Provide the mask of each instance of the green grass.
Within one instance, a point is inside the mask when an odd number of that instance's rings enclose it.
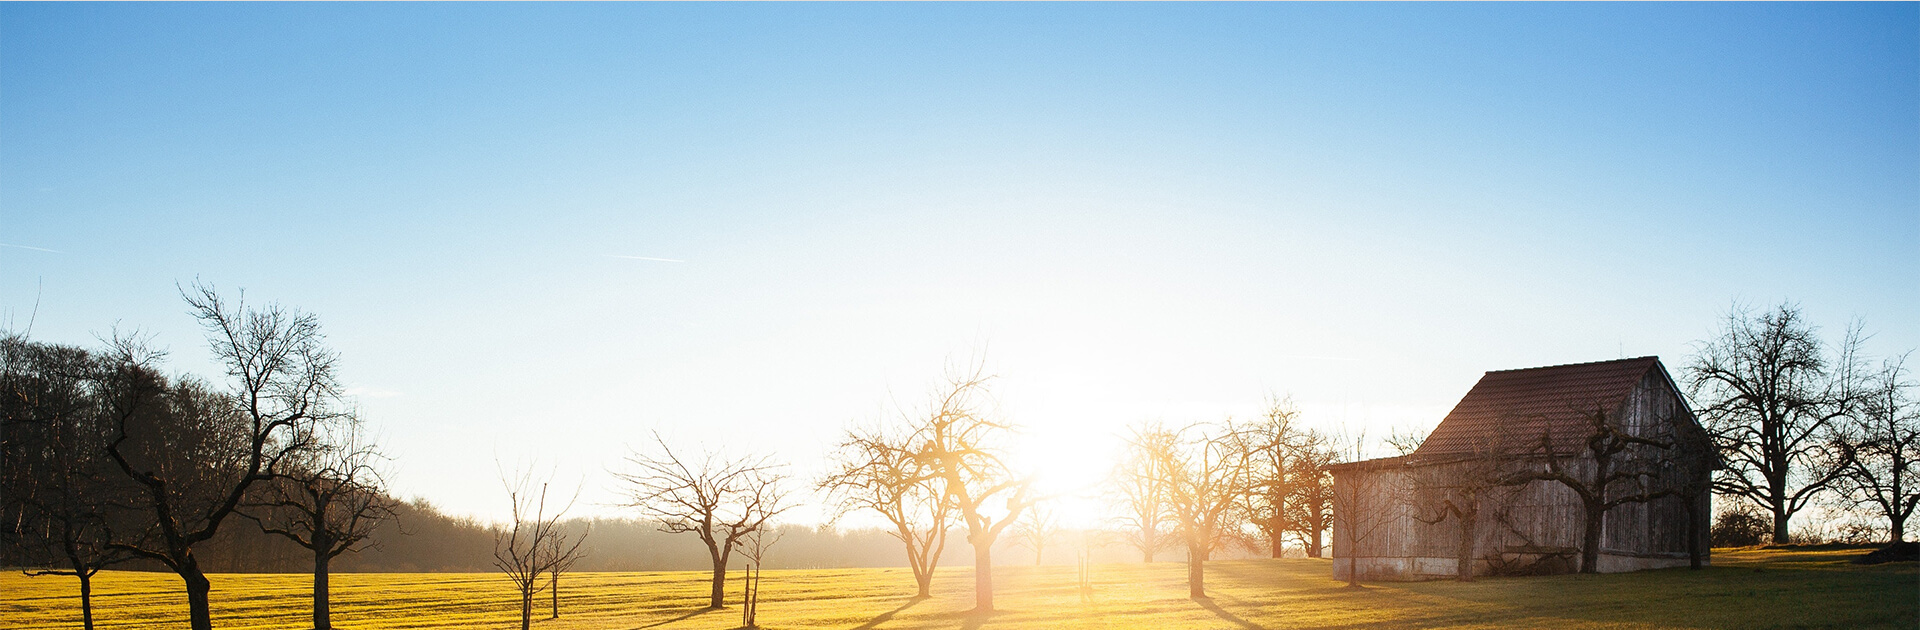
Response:
[[[994,629],[1463,627],[1468,628],[1920,628],[1920,567],[1908,563],[1863,567],[1845,563],[1862,550],[1717,550],[1714,567],[1697,572],[1682,569],[1608,575],[1489,579],[1473,582],[1376,583],[1355,591],[1331,579],[1328,560],[1230,560],[1208,564],[1211,601],[1188,600],[1181,563],[1097,565],[1094,602],[1082,603],[1076,594],[1073,567],[1005,567],[996,572],[999,612],[985,617],[971,615],[971,571],[964,567],[941,570],[931,600],[912,601],[911,575],[904,569],[766,571],[760,622],[768,628],[988,628]],[[336,627],[355,629],[518,627],[514,596],[505,578],[489,574],[337,574],[333,577]],[[698,572],[586,573],[568,577],[562,589],[563,619],[535,621],[541,630],[688,628],[735,628],[739,610],[702,611],[706,582]],[[231,574],[214,576],[213,604],[218,628],[305,628],[308,576]],[[107,572],[96,579],[96,619],[100,628],[184,627],[185,602],[177,580],[169,574]],[[30,578],[12,572],[0,577],[0,629],[78,627],[76,581],[62,577]]]

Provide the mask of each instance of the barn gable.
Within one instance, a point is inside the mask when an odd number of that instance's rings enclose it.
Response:
[[[1642,383],[1654,377],[1658,387],[1678,394],[1657,357],[1650,356],[1609,361],[1486,372],[1413,454],[1416,460],[1472,453],[1477,446],[1492,443],[1504,437],[1552,435],[1556,452],[1578,454],[1590,429],[1586,415],[1597,409],[1617,416]]]

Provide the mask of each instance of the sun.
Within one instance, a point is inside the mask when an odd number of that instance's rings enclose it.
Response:
[[[1119,440],[1114,436],[1063,423],[1058,425],[1036,427],[1022,433],[1013,454],[1016,469],[1034,476],[1036,490],[1064,528],[1078,529],[1100,527],[1109,516],[1104,499],[1105,484],[1119,451]]]

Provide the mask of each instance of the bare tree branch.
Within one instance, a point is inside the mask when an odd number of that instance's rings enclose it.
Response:
[[[731,554],[776,516],[792,507],[787,501],[786,474],[767,457],[744,457],[729,459],[712,452],[704,453],[699,460],[691,463],[679,456],[655,433],[656,449],[650,452],[635,452],[626,457],[627,470],[612,473],[623,486],[628,498],[626,505],[657,521],[664,532],[695,534],[707,548],[713,564],[709,607],[718,609],[724,606],[726,572]]]

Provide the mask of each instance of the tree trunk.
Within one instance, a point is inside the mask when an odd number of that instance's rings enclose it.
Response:
[[[1323,531],[1316,525],[1311,526],[1309,556],[1313,558],[1319,558],[1323,557]],[[1318,523],[1318,515],[1314,515],[1315,522]]]
[[[1282,539],[1284,535],[1282,518],[1278,516],[1274,516],[1268,520],[1266,531],[1270,541],[1270,556],[1275,559],[1282,558],[1283,554],[1283,546]]]
[[[1473,572],[1475,559],[1477,514],[1477,510],[1460,514],[1459,520],[1461,532],[1456,551],[1457,572],[1457,581],[1468,582],[1473,580]]]
[[[530,630],[531,621],[532,591],[531,581],[528,584],[522,587],[521,630]]]
[[[1204,583],[1204,570],[1205,552],[1204,548],[1189,543],[1188,550],[1188,571],[1189,597],[1195,599],[1206,599]]]
[[[1587,506],[1586,513],[1581,559],[1580,572],[1590,574],[1597,573],[1598,558],[1602,537],[1605,511],[1595,506]]]
[[[551,607],[551,612],[550,619],[558,619],[558,581],[559,571],[555,570],[550,573],[551,582],[550,583]]]
[[[176,571],[184,581],[187,592],[189,606],[190,624],[191,630],[212,630],[209,600],[210,582],[197,567],[197,562],[189,556],[189,560]]]
[[[981,613],[990,612],[994,609],[992,579],[991,545],[969,540],[974,549],[975,612]]]
[[[1785,511],[1785,498],[1780,496],[1773,496],[1771,508],[1774,520],[1773,544],[1790,544],[1789,523],[1789,518]]]
[[[741,607],[747,610],[747,628],[760,628],[760,563],[756,561],[747,568],[747,586],[751,586],[747,592],[747,599],[741,600]]]
[[[1156,530],[1152,527],[1143,527],[1142,547],[1141,548],[1143,555],[1143,563],[1151,564],[1154,560],[1154,553],[1158,537]]]
[[[80,581],[80,591],[82,608],[83,624],[85,630],[93,630],[94,625],[91,608],[91,573],[84,570],[78,570],[76,575]]]
[[[325,550],[330,545],[321,545],[316,539],[312,595],[313,600],[312,613],[313,626],[315,630],[330,630],[330,585],[329,558]]]
[[[916,598],[929,598],[932,575],[932,571],[916,571],[916,575],[917,591]]]
[[[710,598],[709,609],[719,609],[724,607],[724,593],[727,568],[725,564],[726,560],[719,553],[712,556],[712,575],[710,585]]]
[[[1890,522],[1889,531],[1890,544],[1898,544],[1904,542],[1904,532],[1906,520],[1911,516],[1913,509],[1911,504],[1903,505],[1900,500],[1907,495],[1907,491],[1902,482],[1902,476],[1896,473],[1910,463],[1901,459],[1896,452],[1895,467],[1896,474],[1892,475],[1891,484],[1893,502],[1888,505],[1892,508],[1888,514]],[[1907,509],[1902,512],[1903,507]]]

